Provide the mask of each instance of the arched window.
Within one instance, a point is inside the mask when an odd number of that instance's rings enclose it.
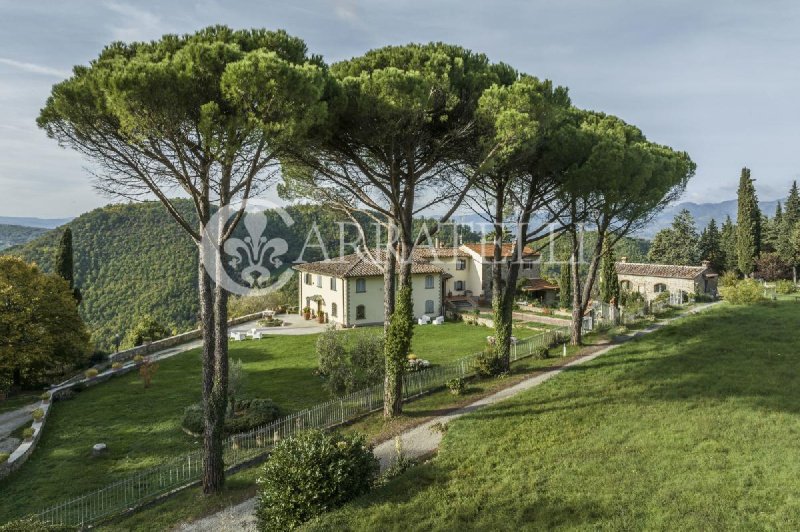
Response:
[[[365,306],[363,305],[358,305],[356,308],[356,319],[358,320],[365,319],[366,317]]]
[[[432,300],[426,300],[425,305],[425,312],[426,314],[430,314],[434,313],[434,301]]]
[[[433,289],[434,287],[434,279],[433,275],[427,275],[425,278],[425,288],[428,289]]]
[[[338,315],[338,307],[336,303],[332,303],[331,305],[331,309],[330,313],[332,317],[337,317]]]
[[[655,293],[659,293],[666,292],[667,288],[666,284],[662,283],[658,283],[654,285],[654,291]]]

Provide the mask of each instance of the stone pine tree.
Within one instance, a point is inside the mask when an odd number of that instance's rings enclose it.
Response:
[[[353,217],[360,213],[386,228],[387,239],[383,252],[369,258],[382,268],[384,276],[384,315],[386,371],[384,385],[384,416],[388,418],[402,414],[403,361],[407,354],[401,352],[408,344],[395,334],[413,334],[413,329],[404,332],[405,316],[397,316],[401,323],[393,325],[396,308],[411,307],[411,258],[419,236],[414,234],[414,217],[430,207],[446,211],[437,221],[445,222],[461,203],[471,187],[472,179],[462,173],[464,155],[475,151],[478,141],[475,114],[482,93],[490,87],[511,84],[518,74],[506,65],[490,63],[486,56],[460,47],[439,43],[383,47],[330,66],[331,84],[326,101],[331,112],[330,124],[308,147],[293,153],[295,159],[284,174],[283,195],[308,199]],[[438,223],[429,233],[437,232]]]
[[[698,254],[700,260],[704,260],[709,262],[711,267],[720,272],[724,267],[724,256],[722,250],[721,235],[715,220],[712,218],[707,226],[703,230],[700,236],[698,244]]]
[[[738,270],[737,249],[737,234],[736,227],[730,216],[727,216],[721,227],[720,232],[720,246],[722,271],[731,272],[735,272]]]
[[[80,291],[74,284],[74,261],[72,231],[68,226],[63,232],[57,250],[54,263],[55,265],[55,272],[68,283],[70,289],[77,303],[80,304],[82,297]]]
[[[239,209],[224,222],[209,229],[214,212],[238,201],[244,202],[266,188],[278,169],[278,157],[289,146],[295,146],[307,130],[326,115],[326,106],[320,101],[326,85],[326,68],[318,58],[309,57],[304,42],[281,31],[251,30],[236,31],[216,25],[185,36],[167,35],[153,42],[111,43],[88,66],[76,66],[68,79],[54,86],[37,124],[62,145],[76,150],[93,162],[96,187],[106,193],[133,200],[155,196],[198,247],[198,289],[203,348],[201,382],[204,420],[202,492],[217,493],[224,485],[223,441],[228,379],[227,289],[214,281],[203,260],[211,259],[210,269],[218,279],[222,272],[222,260],[202,253],[204,236],[210,236],[219,250],[223,248],[246,211]],[[191,217],[184,216],[170,198],[177,190],[189,197],[194,209]]]
[[[741,172],[738,193],[737,234],[737,265],[742,274],[749,276],[753,275],[756,260],[760,254],[761,244],[761,216],[753,180],[749,169],[745,167]]]
[[[560,267],[559,294],[559,299],[560,307],[565,309],[570,307],[572,299],[570,261],[564,261]]]

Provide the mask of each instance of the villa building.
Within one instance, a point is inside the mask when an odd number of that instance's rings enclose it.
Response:
[[[648,302],[654,300],[661,292],[668,292],[673,302],[683,302],[687,300],[689,295],[696,294],[715,296],[717,292],[718,273],[712,269],[706,260],[699,266],[688,266],[657,264],[630,263],[623,257],[621,261],[616,263],[616,268],[621,290],[640,292]]]
[[[383,251],[371,255],[357,253],[330,260],[294,265],[299,274],[299,309],[310,307],[315,313],[326,312],[329,321],[344,326],[379,324],[383,322]],[[492,289],[491,270],[494,248],[492,243],[463,244],[458,247],[419,247],[414,250],[411,270],[414,318],[428,316],[433,318],[444,314],[445,302],[460,307],[474,308],[491,300]],[[521,258],[520,277],[534,280],[539,278],[539,254],[527,247]],[[514,244],[502,244],[503,277],[507,277],[509,261],[520,260]]]

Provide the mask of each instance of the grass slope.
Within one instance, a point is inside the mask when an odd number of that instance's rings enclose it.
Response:
[[[390,484],[307,527],[316,530],[387,530],[648,529],[664,530],[795,529],[800,525],[800,458],[796,452],[800,426],[800,360],[798,356],[800,304],[786,301],[750,307],[722,307],[682,320],[669,327],[621,347],[513,399],[451,423],[437,458],[406,473]]]
[[[134,372],[85,390],[72,400],[56,403],[36,451],[23,468],[0,482],[0,520],[42,509],[47,506],[101,487],[141,469],[162,463],[171,457],[200,447],[200,442],[179,430],[184,407],[200,400],[201,364],[199,350],[192,350],[161,362],[151,388],[146,390]],[[244,393],[249,397],[270,397],[287,411],[297,411],[328,399],[320,378],[313,373],[316,368],[315,343],[318,335],[271,336],[264,339],[231,343],[230,360],[241,359],[248,376]],[[441,326],[416,327],[412,350],[418,355],[435,363],[444,363],[474,353],[484,344],[488,328],[448,323]],[[91,446],[101,441],[109,446],[108,454],[100,458],[91,458]],[[521,338],[533,334],[521,332]]]

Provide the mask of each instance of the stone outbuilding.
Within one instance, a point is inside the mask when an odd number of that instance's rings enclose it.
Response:
[[[616,268],[621,289],[641,293],[648,302],[654,300],[661,292],[669,292],[672,302],[686,302],[691,295],[700,294],[713,297],[717,296],[717,289],[718,273],[712,269],[707,261],[703,261],[700,266],[691,266],[637,263],[630,263],[623,257],[621,261],[616,263]]]

